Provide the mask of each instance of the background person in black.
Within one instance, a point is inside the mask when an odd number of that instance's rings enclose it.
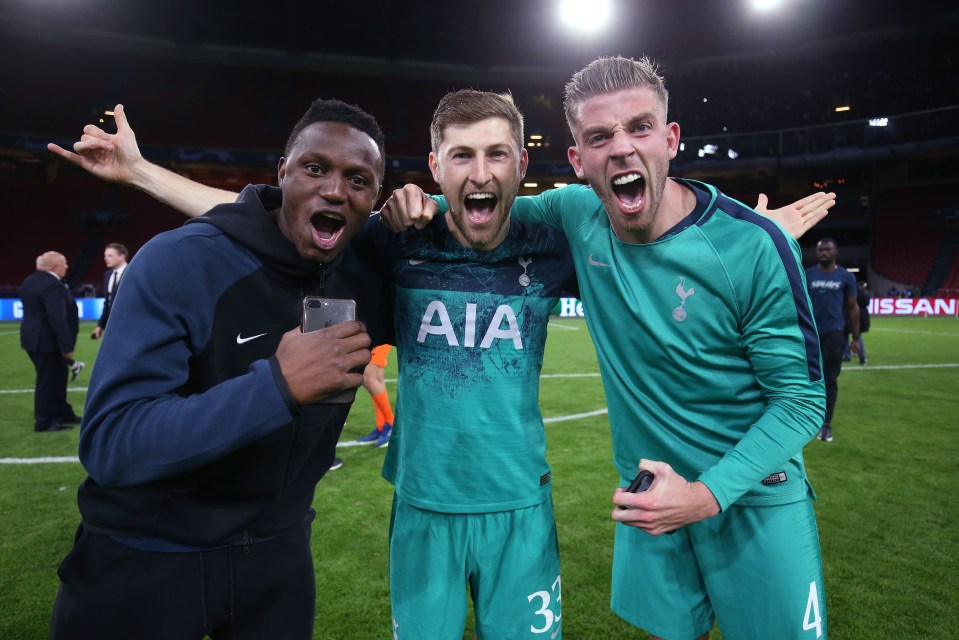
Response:
[[[307,640],[313,634],[315,588],[310,541],[314,487],[329,467],[351,403],[324,403],[325,398],[361,384],[371,341],[391,342],[390,293],[349,247],[350,240],[365,225],[380,190],[384,172],[383,134],[372,116],[340,101],[316,100],[293,129],[278,167],[278,187],[249,185],[236,200],[147,242],[127,268],[91,381],[78,453],[89,475],[77,492],[82,521],[72,550],[59,567],[61,583],[53,614],[51,638],[198,640],[203,637]],[[116,149],[100,129],[89,124],[82,142],[60,155],[102,177],[117,180]],[[303,334],[299,327],[304,295],[355,299],[359,319]]]
[[[91,336],[95,341],[101,337],[109,319],[110,312],[129,258],[129,252],[126,246],[120,243],[109,243],[104,252],[104,261],[107,268],[103,278],[103,292],[105,300],[101,316]]]
[[[20,288],[23,310],[23,318],[20,328],[21,347],[28,353],[36,369],[35,404],[35,431],[44,432],[71,429],[70,423],[77,423],[80,419],[66,400],[68,366],[72,361],[78,329],[78,312],[74,297],[64,280],[68,267],[66,258],[58,252],[50,251],[39,256],[36,261],[36,271],[25,279]]]
[[[860,310],[860,327],[859,348],[859,361],[861,365],[867,365],[867,357],[862,334],[868,332],[870,327],[870,318],[869,305],[871,301],[871,293],[869,290],[867,282],[861,281],[858,286],[857,297],[857,304]]]
[[[864,281],[858,282],[857,297],[857,304],[859,308],[860,326],[860,334],[858,340],[852,339],[852,330],[847,316],[846,330],[843,360],[845,362],[851,361],[851,346],[853,342],[858,342],[858,356],[860,365],[866,366],[867,362],[867,357],[862,334],[868,332],[870,327],[870,315],[868,307],[871,300],[871,293],[868,288],[868,283]]]
[[[859,355],[860,321],[855,276],[837,264],[838,248],[834,239],[825,237],[816,244],[817,265],[806,269],[807,286],[814,313],[820,344],[826,395],[826,411],[823,425],[817,437],[820,441],[833,442],[832,419],[838,396],[838,381],[843,359],[843,345],[847,344],[845,334],[847,324],[852,333],[853,341],[851,349],[853,354]]]

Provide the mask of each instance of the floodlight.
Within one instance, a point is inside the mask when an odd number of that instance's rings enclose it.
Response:
[[[597,31],[607,23],[610,13],[610,7],[609,0],[561,0],[559,7],[559,15],[562,22],[575,31],[586,33]]]
[[[761,12],[767,12],[774,11],[782,5],[782,0],[751,0],[751,4],[754,10]]]

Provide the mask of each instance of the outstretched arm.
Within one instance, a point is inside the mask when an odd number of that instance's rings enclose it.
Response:
[[[81,139],[73,145],[74,153],[53,143],[47,145],[49,150],[60,157],[102,179],[138,188],[157,199],[191,217],[201,215],[216,205],[235,201],[237,194],[200,184],[148,161],[142,157],[134,133],[125,116],[123,105],[119,103],[115,108],[114,115],[117,125],[117,133],[109,134],[93,124],[85,125]]]
[[[828,211],[835,203],[835,193],[817,192],[781,208],[773,210],[768,209],[768,197],[764,194],[759,194],[756,211],[772,219],[797,240],[827,215]]]

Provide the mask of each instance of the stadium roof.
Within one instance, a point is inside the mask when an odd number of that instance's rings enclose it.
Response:
[[[607,33],[591,38],[574,36],[563,30],[555,17],[557,0],[434,0],[430,2],[391,0],[348,0],[343,2],[286,0],[263,1],[130,0],[6,0],[0,12],[0,33],[62,45],[112,47],[145,52],[190,51],[197,58],[228,54],[282,64],[291,56],[348,70],[370,65],[455,71],[465,69],[562,69],[563,76],[598,55],[649,55],[668,66],[760,52],[784,51],[879,30],[891,34],[957,22],[959,10],[952,1],[903,2],[899,0],[782,0],[783,8],[777,13],[759,15],[750,10],[750,0],[612,0],[612,21]]]

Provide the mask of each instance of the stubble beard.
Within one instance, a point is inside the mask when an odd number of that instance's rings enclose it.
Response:
[[[478,231],[470,227],[465,209],[458,214],[451,211],[450,222],[463,240],[465,245],[474,250],[489,250],[504,226],[508,224],[509,220],[508,216],[504,217],[502,224],[488,231],[485,229]]]
[[[652,184],[647,180],[647,186],[646,201],[642,212],[633,216],[624,213],[619,207],[619,202],[611,185],[600,198],[611,226],[616,236],[621,240],[628,242],[632,241],[622,237],[626,234],[648,235],[655,222],[665,189],[667,178],[663,180],[661,185]],[[656,238],[651,238],[647,241],[652,241]]]

